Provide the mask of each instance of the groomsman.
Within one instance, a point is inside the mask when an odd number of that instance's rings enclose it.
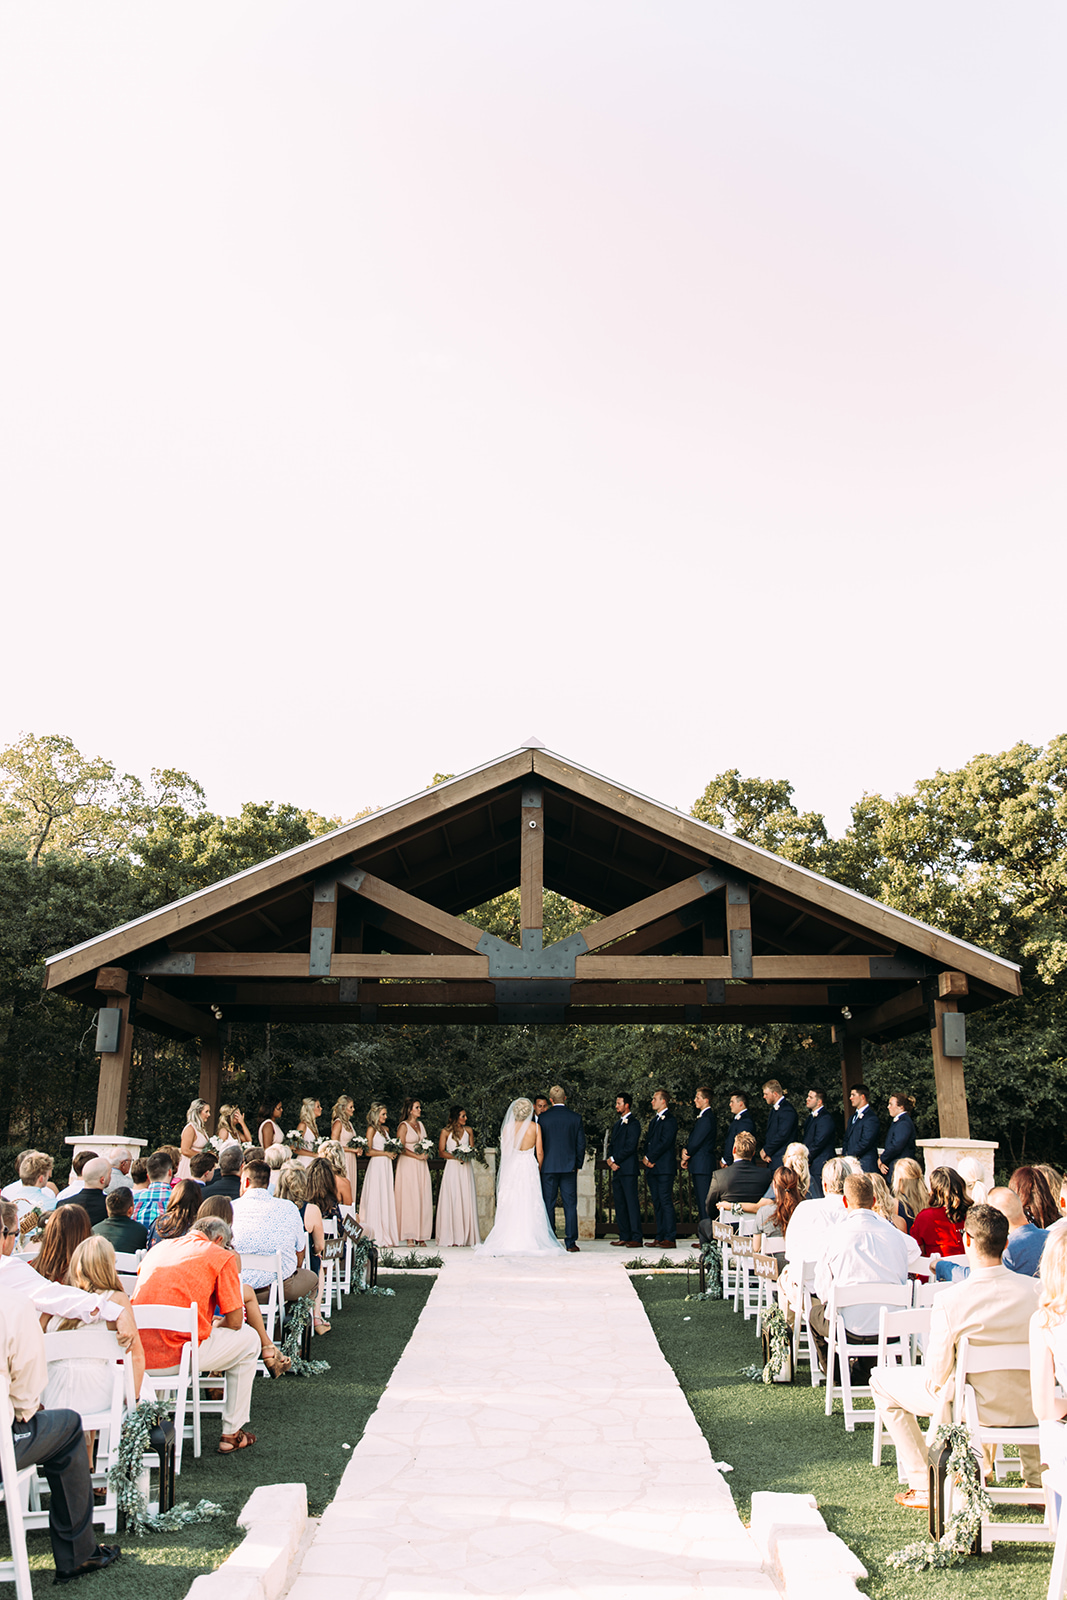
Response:
[[[641,1248],[642,1234],[638,1187],[638,1148],[642,1131],[640,1123],[632,1113],[632,1100],[629,1094],[621,1092],[616,1097],[615,1107],[618,1117],[609,1137],[607,1161],[612,1173],[612,1188],[616,1222],[619,1236],[614,1245]]]
[[[879,1169],[891,1184],[893,1167],[898,1160],[907,1158],[915,1160],[917,1156],[916,1131],[912,1116],[916,1102],[902,1091],[889,1096],[887,1108],[891,1119],[887,1132],[883,1151],[879,1163]]]
[[[730,1166],[734,1160],[734,1142],[738,1134],[743,1132],[752,1134],[755,1138],[755,1125],[752,1115],[748,1109],[746,1095],[736,1091],[731,1095],[729,1104],[731,1116],[726,1125],[726,1137],[722,1157],[719,1163],[720,1168]]]
[[[842,1149],[842,1154],[858,1160],[862,1171],[869,1173],[877,1170],[877,1157],[880,1129],[877,1117],[869,1104],[866,1088],[861,1084],[850,1089],[849,1098],[854,1112],[848,1123]]]
[[[826,1161],[835,1154],[837,1131],[835,1119],[824,1103],[824,1093],[821,1088],[813,1087],[807,1093],[806,1104],[809,1114],[800,1137],[808,1150],[810,1181],[809,1199],[821,1198],[823,1194],[822,1185],[822,1171]]]
[[[676,1146],[678,1122],[669,1109],[669,1100],[664,1090],[656,1090],[651,1098],[655,1114],[648,1129],[643,1160],[654,1209],[657,1237],[653,1242],[656,1248],[676,1249],[677,1222],[673,1198],[673,1187],[677,1164]]]
[[[773,1171],[781,1165],[787,1145],[799,1138],[799,1118],[794,1108],[785,1096],[784,1088],[778,1080],[768,1080],[763,1087],[763,1097],[770,1109],[761,1158],[767,1162]]]
[[[694,1093],[694,1104],[698,1114],[681,1155],[681,1165],[690,1173],[698,1208],[698,1224],[706,1215],[706,1198],[716,1161],[717,1118],[711,1107],[710,1089],[701,1085]]]

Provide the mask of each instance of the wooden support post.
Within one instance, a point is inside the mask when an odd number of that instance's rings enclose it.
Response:
[[[543,937],[543,867],[544,845],[542,789],[535,785],[525,785],[522,792],[520,849],[520,903],[523,946],[541,948]],[[532,939],[525,938],[528,930],[537,936]]]
[[[131,1000],[129,995],[111,993],[107,1001],[107,1007],[119,1009],[122,1017],[117,1051],[100,1053],[100,1072],[94,1128],[94,1134],[100,1136],[124,1134],[133,1036],[133,1027],[130,1018]]]
[[[726,916],[727,934],[731,964],[731,976],[735,978],[749,978],[753,977],[752,952],[751,911],[748,884],[732,880],[727,883],[726,900]]]
[[[862,1038],[847,1036],[843,1023],[834,1024],[833,1032],[835,1041],[839,1045],[842,1079],[842,1087],[845,1127],[853,1110],[849,1096],[852,1087],[863,1082],[862,1050]]]
[[[208,1120],[209,1131],[214,1132],[217,1121],[221,1083],[221,1044],[218,1036],[201,1039],[201,1065],[198,1097],[208,1102],[211,1108],[211,1114]]]
[[[958,997],[968,994],[968,981],[966,975],[958,972],[942,972],[938,978],[938,995],[933,999],[931,1009],[931,1042],[933,1054],[940,1134],[942,1138],[970,1138],[969,1121],[964,1072],[963,1058],[946,1055],[944,1046],[943,1017],[958,1010]]]
[[[327,879],[316,882],[313,892],[309,963],[309,977],[330,976],[335,941],[337,910],[336,882]]]

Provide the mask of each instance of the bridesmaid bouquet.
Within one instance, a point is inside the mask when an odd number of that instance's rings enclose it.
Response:
[[[414,1148],[415,1153],[422,1155],[431,1155],[435,1150],[434,1142],[429,1137],[423,1137],[418,1140]]]
[[[356,1133],[350,1140],[347,1148],[358,1155],[365,1155],[367,1150],[367,1141],[365,1135]]]
[[[387,1136],[384,1141],[385,1150],[394,1152],[398,1154],[406,1153],[406,1146],[402,1140],[394,1136]]]
[[[456,1148],[452,1153],[454,1159],[461,1164],[467,1164],[471,1162],[475,1159],[475,1153],[473,1149],[463,1148]]]
[[[298,1153],[306,1154],[312,1150],[317,1151],[325,1141],[321,1138],[315,1136],[310,1143],[306,1142],[305,1135],[295,1128],[288,1131],[285,1136],[286,1143]]]

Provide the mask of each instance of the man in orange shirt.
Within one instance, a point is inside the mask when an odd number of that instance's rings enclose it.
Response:
[[[141,1264],[133,1306],[169,1305],[188,1308],[195,1302],[198,1309],[199,1371],[227,1373],[226,1398],[218,1453],[228,1454],[254,1444],[255,1436],[244,1429],[249,1419],[252,1386],[261,1345],[258,1334],[244,1323],[243,1290],[235,1256],[230,1248],[230,1228],[221,1218],[203,1218],[187,1235],[172,1241],[163,1241],[150,1250]],[[177,1367],[188,1334],[144,1328],[142,1335],[147,1371]]]

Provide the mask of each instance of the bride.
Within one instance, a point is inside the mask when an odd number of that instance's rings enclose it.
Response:
[[[554,1255],[563,1249],[549,1221],[540,1185],[539,1172],[543,1157],[541,1129],[533,1119],[533,1106],[528,1098],[518,1098],[508,1108],[501,1128],[500,1145],[500,1164],[495,1225],[475,1253],[488,1256],[521,1255]]]

